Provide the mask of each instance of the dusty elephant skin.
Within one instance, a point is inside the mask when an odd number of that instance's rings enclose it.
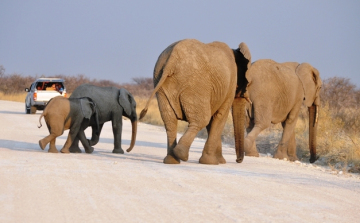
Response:
[[[86,97],[91,98],[97,105],[99,113],[98,112],[99,122],[99,131],[96,131],[96,124],[92,121],[85,127],[92,126],[92,137],[90,141],[91,146],[95,145],[98,143],[103,124],[108,121],[112,121],[112,125],[114,138],[114,148],[112,152],[123,154],[124,152],[121,146],[122,120],[123,116],[129,118],[132,124],[132,134],[130,146],[127,150],[127,153],[131,151],[135,144],[137,128],[137,124],[136,103],[132,95],[124,88],[118,89],[114,87],[100,87],[88,84],[83,84],[76,88],[69,98]],[[73,142],[70,148],[70,152],[81,152],[78,143],[80,138],[76,137]]]
[[[300,64],[295,62],[278,63],[271,60],[258,60],[252,64],[245,76],[249,82],[247,89],[252,104],[248,103],[246,107],[247,115],[246,125],[248,134],[245,140],[245,154],[248,156],[259,156],[255,141],[259,133],[263,130],[269,127],[271,123],[281,123],[283,127],[283,134],[273,158],[286,159],[293,161],[298,160],[296,153],[295,128],[301,106],[303,102],[309,109],[309,147],[311,155],[310,162],[312,163],[317,160],[316,151],[316,136],[318,109],[320,104],[320,91],[322,83],[318,70],[307,63]]]
[[[222,153],[222,149],[221,134],[231,107],[234,100],[238,79],[237,75],[242,72],[244,77],[246,69],[239,69],[239,67],[246,68],[250,59],[245,56],[251,56],[245,43],[241,43],[239,47],[235,52],[228,47],[225,43],[219,42],[214,42],[205,44],[193,39],[186,39],[172,44],[161,53],[156,63],[154,70],[154,90],[147,104],[140,115],[140,119],[145,116],[150,99],[156,94],[162,119],[163,119],[167,135],[167,154],[163,162],[167,164],[179,164],[180,160],[187,161],[189,156],[189,150],[192,143],[197,134],[201,129],[206,127],[208,134],[208,138],[206,142],[201,156],[199,162],[203,164],[213,164],[226,163]],[[183,120],[189,123],[189,127],[177,143],[177,120]],[[238,156],[237,161],[242,162],[244,152],[242,142],[244,141],[240,139],[237,145],[243,148],[236,147]],[[240,62],[244,64],[236,64]],[[244,86],[237,86],[241,88]]]
[[[57,153],[58,151],[55,145],[56,137],[62,135],[64,131],[70,129],[67,140],[64,146],[61,150],[62,153],[69,153],[69,148],[76,136],[80,139],[87,153],[92,153],[94,149],[90,146],[88,141],[86,138],[84,131],[88,124],[91,120],[95,123],[96,131],[99,129],[96,105],[90,98],[73,98],[69,99],[61,96],[57,96],[49,101],[49,102],[39,119],[39,129],[42,125],[41,122],[42,116],[45,119],[50,135],[40,140],[39,141],[40,148],[44,150],[47,144],[50,142],[50,144],[48,152]]]

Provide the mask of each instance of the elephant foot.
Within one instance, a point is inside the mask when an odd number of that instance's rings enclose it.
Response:
[[[44,150],[46,146],[46,144],[44,144],[42,140],[39,140],[39,145],[42,150]]]
[[[176,158],[175,157],[171,155],[168,155],[164,158],[163,163],[166,164],[180,164],[180,159]]]
[[[222,164],[226,164],[226,161],[222,155],[217,157],[219,163]]]
[[[94,140],[89,140],[88,138],[88,144],[91,146],[93,146],[97,144],[98,142],[98,140],[94,141],[96,140],[92,141]]]
[[[289,158],[287,154],[279,152],[278,150],[274,155],[273,158],[280,159],[281,160],[285,159],[289,160]]]
[[[259,157],[259,155],[258,151],[245,151],[245,154],[246,156]]]
[[[259,156],[259,154],[253,140],[246,138],[244,144],[244,151],[246,156],[260,157]]]
[[[288,156],[288,159],[293,162],[298,160],[298,158],[295,154],[295,156]]]
[[[74,153],[82,153],[81,149],[79,147],[75,146],[71,146],[69,149],[69,152]]]
[[[124,154],[124,152],[122,148],[114,148],[112,152],[113,153],[120,154]]]
[[[55,148],[49,148],[48,152],[51,153],[58,153],[58,150]]]
[[[94,148],[90,146],[88,149],[85,149],[85,152],[91,154],[94,150]]]
[[[219,163],[219,161],[217,157],[216,156],[212,156],[205,154],[204,154],[200,157],[199,162],[199,163],[204,164],[214,165],[218,165]]]
[[[65,149],[63,148],[59,151],[62,153],[70,153],[69,149]]]
[[[311,156],[309,160],[311,162],[309,163],[313,163],[320,158],[318,157],[320,156]]]
[[[180,144],[178,144],[173,150],[174,155],[179,158],[179,159],[183,161],[187,161],[189,156],[189,148],[187,148],[184,146]]]

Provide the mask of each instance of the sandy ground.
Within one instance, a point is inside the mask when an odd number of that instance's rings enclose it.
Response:
[[[163,128],[139,123],[137,142],[132,152],[124,154],[112,154],[113,140],[110,122],[105,125],[100,140],[92,154],[51,154],[39,149],[38,140],[49,134],[45,124],[41,129],[37,128],[40,111],[33,115],[24,114],[24,103],[0,101],[0,222],[179,222],[359,222],[360,214],[360,175],[335,174],[325,168],[298,162],[288,162],[266,157],[255,158],[245,157],[244,163],[236,164],[234,148],[224,146],[224,154],[227,164],[214,166],[198,164],[204,143],[203,139],[196,139],[191,147],[189,161],[176,165],[164,165],[162,160],[166,154],[166,135]],[[130,121],[124,121],[123,136],[123,149],[128,148],[131,132]],[[62,148],[67,136],[67,132],[56,141],[58,149]],[[90,136],[90,130],[85,132]]]

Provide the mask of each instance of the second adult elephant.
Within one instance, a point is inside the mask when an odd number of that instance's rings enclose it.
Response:
[[[247,89],[252,104],[247,106],[247,121],[246,125],[248,134],[245,140],[245,154],[251,156],[259,156],[255,141],[259,133],[270,126],[271,124],[282,123],[283,129],[283,133],[276,152],[273,158],[286,159],[293,161],[298,160],[296,153],[295,128],[301,106],[303,102],[309,109],[309,135],[310,163],[315,162],[318,157],[316,155],[316,137],[318,110],[320,103],[320,90],[322,83],[318,70],[307,63],[300,64],[295,62],[279,63],[272,60],[264,59],[266,60],[259,60],[253,63],[246,73],[246,77],[249,83]]]
[[[154,70],[154,84],[155,88],[146,106],[140,115],[140,119],[145,115],[147,110],[150,99],[156,94],[162,119],[163,119],[167,135],[167,154],[163,162],[167,164],[179,164],[180,160],[187,161],[190,147],[197,134],[202,128],[206,127],[208,132],[208,138],[206,142],[199,162],[205,164],[217,164],[226,162],[222,154],[221,132],[222,132],[235,96],[237,81],[242,79],[237,78],[238,73],[244,77],[251,56],[246,44],[241,43],[238,49],[233,51],[225,43],[219,42],[214,42],[205,44],[193,39],[188,39],[176,42],[167,47],[160,55],[156,63]],[[188,128],[178,142],[176,137],[177,133],[177,120],[183,120],[189,123]],[[243,139],[237,139],[238,143],[236,144],[237,156],[237,162],[242,162],[244,154],[243,149],[238,146],[243,144]],[[241,99],[235,101],[234,106],[241,106]],[[240,116],[245,117],[242,112]],[[246,86],[245,82],[240,83]]]
[[[88,84],[83,84],[76,88],[69,98],[90,97],[97,105],[98,111],[99,127],[99,131],[95,131],[96,129],[95,123],[90,122],[89,126],[93,127],[92,128],[92,137],[90,141],[90,146],[94,145],[98,143],[100,134],[104,123],[108,121],[112,121],[112,127],[114,138],[114,146],[113,153],[119,153],[123,154],[124,152],[121,146],[122,122],[122,116],[129,118],[132,124],[132,134],[130,146],[127,150],[128,152],[131,151],[135,143],[136,136],[137,130],[137,124],[136,103],[132,95],[124,88],[118,89],[114,87],[100,87]],[[81,152],[78,145],[80,139],[76,138],[70,148],[70,152]]]

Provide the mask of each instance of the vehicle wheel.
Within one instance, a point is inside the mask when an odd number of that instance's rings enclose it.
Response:
[[[36,107],[32,106],[31,105],[30,111],[31,109],[31,114],[35,114],[37,109]]]
[[[26,114],[30,114],[30,108],[27,107],[25,102],[25,112]]]

